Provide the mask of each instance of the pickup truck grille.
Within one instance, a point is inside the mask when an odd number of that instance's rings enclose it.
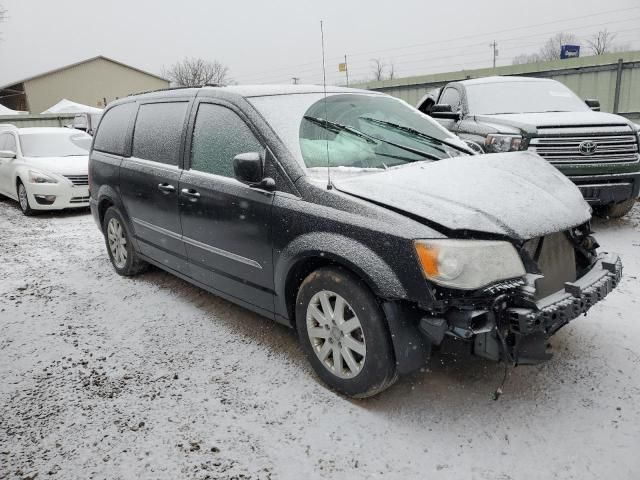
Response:
[[[75,186],[87,186],[88,184],[88,175],[65,175],[65,177],[69,179]]]
[[[552,135],[536,137],[530,140],[529,150],[535,152],[552,163],[594,163],[627,162],[638,161],[638,137],[626,128],[614,129],[610,127],[601,129],[612,133],[604,134],[595,127],[584,129],[575,127],[570,129],[554,128],[546,132],[540,128],[541,135],[547,133]]]

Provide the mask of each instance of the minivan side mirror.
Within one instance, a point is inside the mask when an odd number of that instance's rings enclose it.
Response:
[[[252,187],[260,188],[271,191],[275,188],[275,181],[271,178],[264,178],[264,162],[261,154],[257,152],[249,152],[236,155],[233,160],[233,166],[235,178],[241,182],[247,184]]]
[[[600,103],[598,99],[585,99],[586,104],[591,110],[596,111],[600,111]]]
[[[9,150],[0,150],[0,158],[3,158],[12,159],[16,158],[16,152]]]
[[[456,120],[460,120],[461,116],[460,112],[453,112],[452,106],[448,104],[435,104],[431,109],[430,115],[434,118]]]

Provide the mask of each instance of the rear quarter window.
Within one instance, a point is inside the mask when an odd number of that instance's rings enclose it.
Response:
[[[94,149],[100,151],[116,155],[123,156],[127,156],[127,135],[130,123],[136,107],[136,103],[128,103],[115,106],[106,112],[100,124],[94,140]]]
[[[139,109],[136,121],[133,138],[133,156],[140,158],[170,165],[178,165],[181,142],[188,102],[169,102],[165,103],[156,103],[142,104]]]

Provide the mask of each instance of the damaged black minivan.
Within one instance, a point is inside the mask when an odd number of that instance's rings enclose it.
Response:
[[[477,356],[521,365],[547,360],[548,337],[602,299],[619,283],[622,267],[617,254],[600,252],[590,229],[590,210],[576,186],[546,161],[530,151],[476,156],[463,142],[405,102],[380,93],[342,88],[309,86],[236,86],[167,90],[131,96],[110,104],[98,128],[90,156],[91,211],[105,238],[108,256],[119,275],[135,275],[150,263],[207,290],[296,329],[304,351],[319,377],[334,390],[355,397],[371,396],[390,386],[398,376],[424,366],[432,347],[450,336],[466,341]]]

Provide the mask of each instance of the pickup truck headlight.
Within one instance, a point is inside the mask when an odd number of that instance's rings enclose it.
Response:
[[[522,142],[522,137],[518,135],[490,134],[485,138],[485,151],[497,153],[503,152],[516,151],[520,149]]]
[[[58,183],[58,180],[42,172],[35,170],[28,170],[29,183],[51,183],[53,184]]]
[[[523,276],[526,272],[522,261],[513,245],[505,241],[465,240],[451,239],[438,239],[434,240],[415,240],[415,249],[425,277],[437,284],[447,287],[465,290],[475,290],[499,281]]]

